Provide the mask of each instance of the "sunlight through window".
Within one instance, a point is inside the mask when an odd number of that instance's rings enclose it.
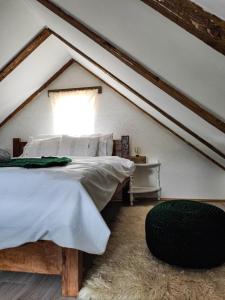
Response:
[[[91,90],[83,90],[54,92],[49,93],[53,109],[53,115],[54,129],[55,133],[60,134],[80,135],[83,134],[90,134],[94,133],[95,113],[95,101],[98,91],[95,89]]]

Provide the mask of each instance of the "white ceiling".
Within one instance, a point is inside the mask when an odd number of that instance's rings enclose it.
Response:
[[[117,0],[68,0],[63,2],[59,0],[54,0],[58,5],[62,5],[65,9],[124,50],[162,77],[197,101],[203,106],[223,118],[225,109],[225,60],[223,56],[150,8],[146,7],[140,0]],[[0,31],[0,37],[4,44],[4,49],[0,48],[0,54],[3,65],[35,35],[46,25],[62,36],[72,44],[117,76],[186,126],[225,152],[225,146],[224,135],[219,131],[166,94],[161,90],[136,73],[105,50],[67,23],[49,11],[35,0],[10,0],[0,3],[0,18],[2,13],[4,20],[0,23],[11,22],[11,32],[14,37],[13,29],[18,28],[15,40],[7,37],[7,33]],[[225,166],[224,160],[193,137],[164,117],[156,111],[78,54],[64,46],[55,37],[50,37],[39,47],[12,73],[0,83],[1,110],[0,115],[0,121],[2,120],[48,79],[72,56],[89,69],[123,93],[142,108],[153,115],[164,124],[219,162]],[[17,17],[17,6],[19,2],[21,16]],[[20,21],[25,24],[19,26]]]
[[[225,76],[225,61],[223,56],[150,8],[146,10],[146,6],[139,1],[116,1],[105,0],[102,9],[104,13],[103,17],[99,20],[99,10],[101,0],[82,0],[68,0],[62,4],[65,9],[98,32],[101,28],[100,34],[117,44],[120,48],[124,49],[153,70],[157,70],[157,74],[169,81],[174,85],[198,101],[203,106],[224,118],[225,104],[224,100],[225,90],[224,80]],[[183,106],[132,70],[77,30],[47,10],[41,5],[31,0],[48,25],[65,38],[118,77],[130,84],[134,88],[173,116],[188,127],[224,151],[225,147],[223,134]],[[138,23],[134,23],[134,17],[143,21]],[[141,32],[142,34],[133,35],[133,32]],[[157,34],[154,33],[157,27]],[[57,4],[62,3],[57,0]]]
[[[127,52],[144,65],[148,67],[159,76],[178,88],[184,93],[194,99],[209,110],[225,119],[221,112],[225,111],[225,104],[224,100],[225,90],[224,80],[225,76],[225,59],[222,55],[164,17],[151,8],[147,6],[139,0],[132,1],[128,0],[103,0],[81,0],[69,0],[65,1],[57,0],[52,1],[60,6],[72,15],[79,19],[101,35],[105,37],[120,48]],[[66,25],[61,22],[57,26],[55,18],[45,14],[45,19],[58,30]],[[81,34],[76,33],[78,44],[88,39],[83,39]],[[97,56],[91,48],[92,56]],[[99,58],[101,62],[106,56],[108,53],[103,57]],[[151,93],[151,97],[155,98],[155,94]],[[83,47],[86,53],[87,50]],[[86,48],[91,44],[89,43]]]
[[[212,13],[225,20],[225,1],[223,0],[191,0],[194,2],[199,5],[207,11]]]
[[[62,45],[60,41],[56,37],[51,36],[46,40],[30,55],[11,73],[2,81],[0,83],[0,98],[2,103],[0,113],[0,122],[4,120],[8,115],[43,84],[71,58],[69,54]]]
[[[40,20],[34,12],[34,11],[29,8],[23,0],[1,0],[0,5],[0,38],[1,42],[0,49],[0,69],[13,57],[17,54],[19,50],[23,48],[40,30],[42,26],[42,24]]]

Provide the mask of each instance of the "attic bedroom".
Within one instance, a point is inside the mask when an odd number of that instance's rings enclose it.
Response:
[[[51,300],[61,299],[102,300],[225,299],[225,57],[225,2],[218,0],[113,0],[0,0],[0,93],[1,99],[0,122],[0,300]]]

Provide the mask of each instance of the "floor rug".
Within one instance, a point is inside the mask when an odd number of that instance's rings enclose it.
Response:
[[[225,265],[214,269],[206,270],[191,270],[183,269],[171,266],[158,260],[151,255],[146,245],[144,229],[145,216],[151,207],[148,206],[123,207],[112,228],[112,235],[106,253],[102,256],[97,257],[94,262],[94,266],[90,270],[85,278],[82,288],[79,295],[79,300],[177,300],[225,300]]]

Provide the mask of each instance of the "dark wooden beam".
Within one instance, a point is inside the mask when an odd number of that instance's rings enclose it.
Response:
[[[117,90],[117,89],[101,78],[84,66],[77,61],[75,59],[75,62],[92,74],[101,81],[112,89],[126,100],[133,106],[152,119],[161,126],[177,137],[184,142],[194,149],[199,153],[216,165],[225,171],[225,167],[216,161],[204,152],[178,134],[170,128],[161,122],[149,113],[144,110],[132,101],[126,96],[122,93]]]
[[[0,70],[0,81],[2,81],[8,75],[28,56],[39,46],[51,35],[51,31],[47,28],[45,28],[36,36],[19,52]]]
[[[125,64],[131,68],[136,72],[154,84],[173,98],[212,125],[218,129],[225,133],[225,122],[217,117],[213,114],[205,109],[192,99],[176,88],[158,76],[139,62],[133,58],[124,51],[120,49],[104,38],[92,30],[82,23],[77,19],[73,17],[64,11],[58,6],[48,0],[36,0],[75,28],[80,31],[116,57]]]
[[[225,159],[225,154],[197,134],[195,133],[189,128],[184,125],[155,104],[149,99],[144,96],[135,90],[130,86],[117,77],[108,70],[81,51],[81,50],[74,46],[62,37],[56,33],[52,31],[53,34],[68,46],[91,63],[102,71],[108,76],[124,87],[135,95],[141,99],[146,103],[152,107],[161,114],[172,122],[195,138],[220,156]]]
[[[90,90],[97,90],[99,95],[100,94],[102,93],[102,87],[100,86],[89,86],[87,87],[79,87],[75,88],[63,89],[58,89],[48,90],[48,97],[50,93],[64,92],[75,91]]]
[[[190,33],[194,35],[208,45],[222,54],[225,55],[225,21],[210,13],[204,10],[203,8],[189,0],[140,0],[145,3],[163,15],[183,28]]]
[[[4,125],[10,120],[20,111],[36,97],[51,83],[58,77],[70,66],[75,62],[73,61],[75,60],[71,59],[62,67],[50,78],[38,89],[32,94],[20,105],[11,113],[0,123],[0,128]]]

